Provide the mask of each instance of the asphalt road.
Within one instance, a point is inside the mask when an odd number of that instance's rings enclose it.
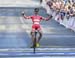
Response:
[[[30,8],[16,7],[10,7],[4,8],[6,7],[0,7],[0,49],[8,49],[15,48],[13,49],[24,48],[30,48],[30,47],[32,43],[32,42],[29,32],[30,34],[32,22],[31,20],[25,20],[21,15],[22,11],[25,11],[25,13],[28,17],[29,16],[34,14],[33,9],[34,11],[34,8]],[[69,29],[67,29],[63,26],[58,23],[53,19],[52,20],[46,21],[41,21],[42,30],[43,32],[43,36],[41,40],[40,41],[40,48],[44,47],[45,48],[66,48],[64,47],[69,48],[75,48],[75,32]],[[40,9],[39,15],[44,16],[42,17],[47,17],[45,9],[41,8]]]
[[[31,20],[24,20],[26,19],[22,18],[21,13],[23,11],[25,11],[26,15],[30,16],[28,15],[32,15],[34,14],[33,9],[35,8],[18,8],[12,7],[14,8],[0,8],[0,48],[19,48],[23,47],[21,48],[25,47],[23,48],[27,47],[26,48],[30,46],[31,44],[31,39],[29,33],[31,31],[31,27],[32,23]],[[52,20],[48,21],[42,21],[41,23],[43,34],[43,36],[41,40],[40,39],[40,44],[41,46],[39,47],[75,47],[75,32],[71,31],[73,30],[66,29],[66,28],[55,21],[54,20],[53,18]],[[46,17],[47,17],[46,12],[44,9],[40,9],[39,15]]]

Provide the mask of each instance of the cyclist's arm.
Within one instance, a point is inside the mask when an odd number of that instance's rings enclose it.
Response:
[[[28,16],[24,15],[23,17],[26,19],[31,19],[31,16]]]
[[[31,19],[31,16],[26,16],[23,12],[22,15],[25,19]]]
[[[47,18],[43,17],[41,18],[46,21],[47,21],[51,19],[52,17],[52,15],[49,15]]]

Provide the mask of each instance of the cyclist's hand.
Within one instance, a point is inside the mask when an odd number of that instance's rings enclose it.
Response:
[[[22,16],[24,16],[25,12],[22,12]]]
[[[52,19],[53,16],[49,14],[47,14],[49,19]]]
[[[22,16],[24,16],[24,13],[22,13]]]

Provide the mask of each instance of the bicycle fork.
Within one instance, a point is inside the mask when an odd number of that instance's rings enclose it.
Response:
[[[34,40],[34,45],[33,43],[34,47],[34,54],[36,50],[36,44],[37,40],[36,42],[37,34],[37,32],[34,32],[35,37]]]

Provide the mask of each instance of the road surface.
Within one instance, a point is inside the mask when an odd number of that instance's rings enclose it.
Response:
[[[6,49],[4,50],[13,49],[19,49],[19,48],[21,49],[30,48],[30,47],[32,43],[32,42],[29,32],[30,34],[32,22],[31,20],[26,20],[21,16],[21,12],[24,11],[26,12],[24,13],[28,16],[34,14],[33,9],[34,11],[34,8],[30,8],[16,7],[0,7],[0,49]],[[43,34],[43,36],[41,40],[40,41],[40,48],[75,48],[75,32],[69,29],[67,29],[63,26],[61,25],[53,19],[49,21],[42,21],[41,23]],[[47,17],[45,9],[41,8],[40,9],[39,15],[46,17]]]

